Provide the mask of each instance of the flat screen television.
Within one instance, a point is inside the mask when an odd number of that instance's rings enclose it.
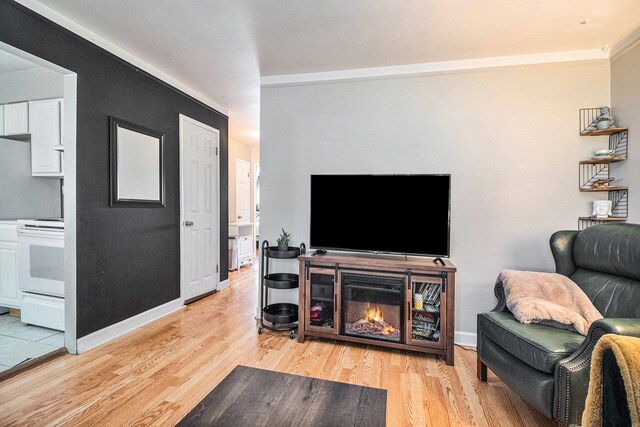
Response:
[[[448,257],[450,253],[450,175],[311,175],[310,247],[317,249]]]

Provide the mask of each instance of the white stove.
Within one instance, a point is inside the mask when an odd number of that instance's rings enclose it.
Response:
[[[64,229],[64,218],[46,218],[44,219],[25,219],[17,220],[18,224],[23,225],[30,228],[45,228],[60,229]]]
[[[58,330],[64,330],[64,222],[62,218],[50,218],[46,219],[34,219],[18,220],[18,281],[19,287],[22,292],[21,317],[23,322]]]

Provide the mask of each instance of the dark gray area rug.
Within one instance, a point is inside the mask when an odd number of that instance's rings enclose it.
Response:
[[[181,421],[177,426],[293,426],[336,427],[361,426],[374,427],[385,426],[386,418],[386,390],[347,384],[241,366],[238,366]]]

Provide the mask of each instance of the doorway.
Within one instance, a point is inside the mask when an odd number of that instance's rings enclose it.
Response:
[[[219,283],[220,232],[219,149],[219,130],[180,114],[180,149],[181,157],[180,166],[181,188],[181,291],[182,299],[187,303],[197,300],[216,291]]]
[[[5,186],[0,202],[0,313],[0,369],[6,376],[61,351],[76,352],[76,253],[75,236],[76,160],[75,155],[76,121],[76,74],[42,59],[0,42],[0,112],[4,126],[0,126],[0,176]]]
[[[255,246],[257,250],[259,247],[259,237],[260,207],[260,164],[254,164],[254,182],[255,216],[254,220],[255,226],[254,228],[255,232]]]
[[[251,182],[250,163],[237,157],[235,161],[236,189],[236,223],[248,223],[252,222],[251,215]]]

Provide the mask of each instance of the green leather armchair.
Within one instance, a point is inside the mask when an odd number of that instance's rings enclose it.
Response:
[[[491,312],[478,314],[478,378],[486,382],[487,367],[524,400],[545,415],[563,424],[580,424],[588,389],[591,354],[598,339],[607,333],[640,336],[640,224],[605,224],[590,227],[582,231],[558,231],[551,236],[550,243],[556,266],[556,272],[571,278],[589,297],[604,318],[592,324],[586,337],[574,332],[540,324],[522,324],[507,310],[502,281],[498,280],[493,291],[499,302]]]

